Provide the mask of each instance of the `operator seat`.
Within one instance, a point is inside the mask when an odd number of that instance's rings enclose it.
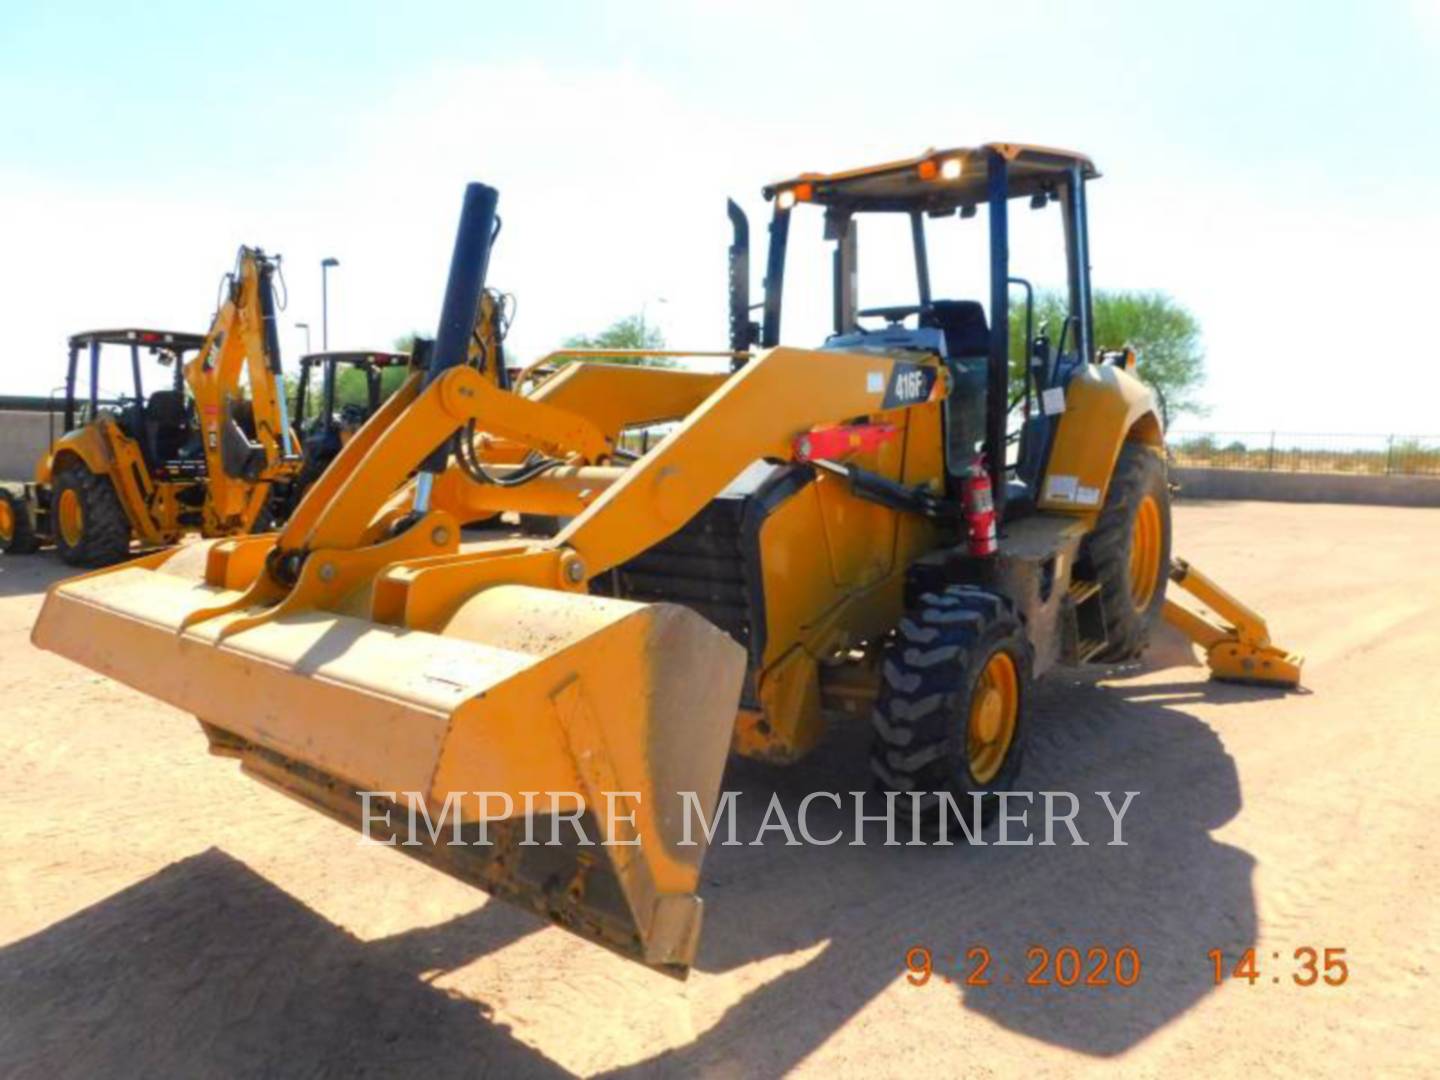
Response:
[[[989,329],[984,308],[979,302],[968,300],[936,300],[920,314],[920,325],[940,329],[945,339],[947,356],[951,359],[970,359],[987,356],[989,345]]]
[[[155,391],[149,396],[145,410],[145,429],[142,447],[152,469],[161,468],[166,463],[177,459],[189,436],[189,411],[184,392],[171,389]]]
[[[984,308],[979,302],[967,300],[940,300],[932,302],[920,315],[920,325],[940,330],[945,340],[946,364],[951,376],[952,389],[944,406],[947,438],[947,464],[952,475],[960,475],[972,461],[985,436],[985,406],[988,362],[989,328]]]
[[[948,462],[952,471],[963,468],[974,456],[977,447],[983,444],[988,376],[989,327],[983,306],[979,302],[964,300],[933,301],[920,318],[920,323],[942,330],[946,345],[946,362],[954,380],[954,388],[946,405]],[[1005,518],[1009,520],[1029,512],[1034,506],[1033,492],[1023,480],[1017,477],[1006,480]]]

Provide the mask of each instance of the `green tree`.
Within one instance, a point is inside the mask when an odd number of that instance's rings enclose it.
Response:
[[[594,335],[582,334],[572,336],[564,342],[564,348],[601,349],[644,349],[659,350],[665,348],[665,338],[659,327],[644,321],[643,315],[635,314],[618,319],[605,329]],[[674,362],[666,358],[646,357],[617,357],[605,359],[605,362],[639,364],[653,366],[674,367]],[[557,362],[561,364],[569,362],[572,358],[558,357]]]
[[[1136,351],[1139,377],[1160,390],[1171,418],[1186,412],[1202,416],[1205,410],[1196,396],[1205,376],[1200,324],[1191,312],[1163,291],[1097,291],[1093,299],[1097,350],[1117,350],[1131,345]],[[1053,344],[1058,344],[1069,306],[1064,293],[1042,289],[1035,298],[1035,332],[1048,331]],[[1010,309],[1012,379],[1023,378],[1024,324],[1025,307],[1022,299],[1015,298]],[[1073,345],[1073,330],[1066,337],[1067,352]]]
[[[368,408],[368,386],[364,372],[349,365],[340,368],[337,373],[336,392],[336,402],[337,408],[347,405],[356,405]],[[404,381],[408,373],[407,369],[398,366],[381,369],[380,398],[382,402],[394,393]]]

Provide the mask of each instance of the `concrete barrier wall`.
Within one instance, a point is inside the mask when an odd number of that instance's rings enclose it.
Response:
[[[29,481],[33,479],[36,463],[49,445],[49,415],[44,412],[2,410],[0,414],[0,481]]]
[[[1440,477],[1418,476],[1390,476],[1189,468],[1173,468],[1170,476],[1181,487],[1180,498],[1381,505],[1421,507],[1440,507]]]

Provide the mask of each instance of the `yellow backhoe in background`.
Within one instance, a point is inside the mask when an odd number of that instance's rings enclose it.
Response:
[[[300,358],[292,416],[303,458],[303,466],[292,480],[272,486],[271,517],[278,522],[286,520],[307,489],[330,464],[341,448],[379,408],[386,395],[383,384],[388,373],[402,374],[412,364],[411,354],[371,350],[347,350],[305,354]],[[344,395],[341,376],[353,372],[362,390],[362,395]],[[311,389],[317,374],[319,385]]]
[[[1163,427],[1151,393],[1134,375],[1134,353],[1098,355],[1093,343],[1085,190],[1097,171],[1081,154],[998,142],[773,185],[762,322],[751,323],[748,223],[732,203],[730,374],[573,362],[525,394],[506,390],[478,370],[467,347],[496,229],[496,191],[476,183],[467,190],[433,356],[343,447],[278,535],[197,543],[54,586],[33,631],[35,642],[197,715],[215,753],[237,757],[248,772],[379,839],[405,832],[407,791],[441,827],[401,850],[538,912],[581,935],[674,974],[693,963],[700,929],[701,824],[713,814],[728,751],[782,761],[803,756],[837,713],[867,715],[874,729],[870,769],[897,809],[926,823],[1015,787],[1028,736],[1027,697],[1032,680],[1060,665],[1136,657],[1164,612],[1205,646],[1215,676],[1294,686],[1301,659],[1272,646],[1262,621],[1172,556]],[[1010,268],[1007,209],[1015,198],[1062,217],[1070,315],[1058,334],[1028,333],[1022,385],[1009,375],[1011,290],[1029,288]],[[816,349],[781,345],[782,293],[791,216],[821,210],[834,251],[833,333]],[[902,306],[860,309],[858,223],[871,215],[899,215],[913,236],[914,278],[877,284],[915,294]],[[937,297],[926,251],[932,239],[989,251],[986,300]],[[527,825],[575,813],[611,847],[525,842]],[[524,535],[499,525],[500,513],[557,516],[554,535]],[[672,420],[674,430],[641,454],[624,449],[625,433]],[[1210,612],[1167,598],[1168,585],[1197,590]],[[983,528],[987,485],[1000,528],[993,549]],[[968,221],[987,206],[984,230]]]
[[[66,563],[95,567],[126,559],[135,540],[143,547],[169,546],[189,531],[208,537],[235,535],[268,525],[267,505],[272,484],[295,475],[302,463],[283,396],[273,280],[280,261],[257,249],[241,248],[210,331],[204,335],[137,329],[81,333],[70,338],[61,434],[37,464],[34,484],[0,489],[0,549],[22,555],[52,542]],[[106,399],[102,350],[118,347],[128,350],[133,393]],[[141,363],[142,350],[170,367],[169,385],[146,396]]]

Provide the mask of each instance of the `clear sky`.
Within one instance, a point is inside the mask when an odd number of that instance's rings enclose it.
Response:
[[[804,170],[829,170],[994,139],[1061,145],[1090,153],[1106,176],[1091,187],[1095,286],[1166,289],[1193,310],[1205,329],[1212,415],[1195,425],[1225,430],[1440,433],[1433,298],[1439,252],[1440,1],[1352,3],[812,3],[747,0],[653,3],[35,3],[7,0],[0,9],[0,305],[7,334],[0,393],[44,393],[60,379],[65,335],[86,327],[140,323],[203,330],[214,308],[217,284],[241,242],[283,253],[289,292],[283,346],[292,362],[305,345],[295,320],[320,325],[318,260],[332,255],[331,347],[385,347],[409,329],[433,331],[463,182],[479,178],[500,188],[505,231],[491,265],[491,281],[519,296],[512,348],[522,359],[643,307],[675,346],[724,347],[726,194],[740,199],[763,239],[762,183]],[[786,340],[803,345],[823,336],[828,297],[787,288]],[[862,268],[862,303],[906,302],[910,280],[897,269],[892,290],[883,255]],[[938,295],[970,293],[937,281]],[[791,256],[818,264],[820,249]]]

